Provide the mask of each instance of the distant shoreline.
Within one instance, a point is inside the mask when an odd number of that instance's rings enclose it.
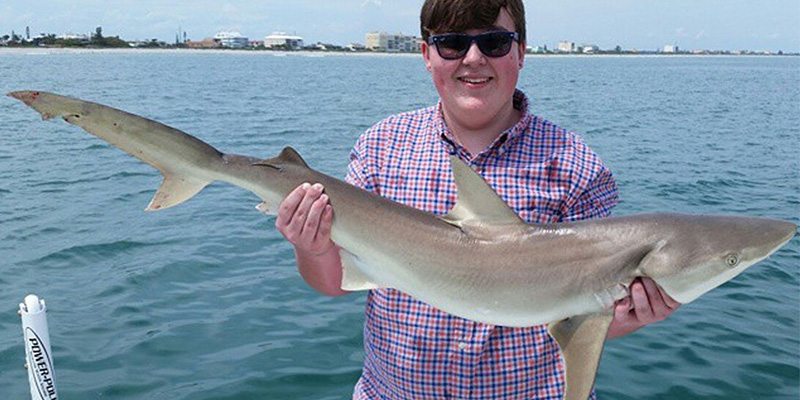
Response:
[[[106,53],[129,54],[240,54],[259,56],[302,56],[313,57],[336,56],[398,56],[415,57],[421,55],[417,53],[390,53],[368,52],[324,51],[307,51],[303,50],[291,51],[267,50],[225,49],[198,49],[164,48],[63,48],[9,47],[0,47],[0,55],[5,54],[101,54]]]
[[[361,52],[337,51],[308,51],[304,50],[290,51],[266,50],[220,49],[134,48],[60,48],[50,47],[46,48],[26,47],[0,47],[0,55],[7,54],[25,54],[36,55],[59,54],[188,54],[227,54],[273,56],[277,57],[290,56],[318,57],[341,56],[370,57],[420,57],[420,53]],[[526,57],[573,57],[577,58],[610,57],[741,57],[796,57],[800,55],[792,53],[786,54],[691,54],[687,53],[669,54],[646,53],[596,54],[566,53],[554,54],[526,53]]]

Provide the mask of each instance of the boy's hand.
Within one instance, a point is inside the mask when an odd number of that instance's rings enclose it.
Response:
[[[318,183],[313,185],[304,183],[291,192],[280,204],[276,221],[276,228],[288,241],[294,245],[297,251],[314,256],[320,256],[334,249],[335,245],[331,239],[331,231],[333,212],[327,195],[323,193],[324,189],[322,185]]]
[[[620,300],[615,304],[614,318],[609,328],[608,339],[626,335],[646,325],[663,320],[678,308],[680,304],[668,295],[650,278],[635,279],[630,288],[630,296]]]

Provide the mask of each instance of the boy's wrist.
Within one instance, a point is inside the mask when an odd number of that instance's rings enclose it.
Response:
[[[295,251],[297,256],[302,256],[308,258],[313,258],[317,259],[326,258],[331,254],[337,250],[337,247],[331,240],[324,248],[320,249],[302,249],[298,247],[295,247]]]

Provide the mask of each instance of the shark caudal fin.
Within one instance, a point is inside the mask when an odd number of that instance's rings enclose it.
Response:
[[[147,211],[162,210],[179,204],[191,198],[211,182],[208,172],[221,163],[223,154],[208,144],[195,137],[176,129],[155,121],[104,105],[47,92],[37,91],[14,91],[7,95],[21,101],[41,114],[44,119],[60,117],[68,123],[75,125],[159,170],[164,177],[164,181],[147,207]]]

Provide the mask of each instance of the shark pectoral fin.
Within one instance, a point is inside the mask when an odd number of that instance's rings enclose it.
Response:
[[[177,175],[164,173],[165,178],[155,195],[145,210],[148,211],[157,211],[177,205],[191,198],[199,192],[211,182]]]
[[[341,289],[348,291],[358,291],[376,289],[384,287],[373,282],[369,277],[364,274],[359,266],[363,264],[356,256],[342,249],[340,251],[340,256],[343,268],[342,275]]]
[[[564,400],[586,400],[591,393],[604,344],[606,339],[608,328],[613,318],[613,311],[595,314],[581,315],[550,324],[547,330],[560,346],[566,375],[565,380],[565,391]]]
[[[517,225],[523,227],[528,226],[497,194],[483,178],[457,157],[451,155],[450,160],[457,189],[457,202],[447,215],[442,218],[446,222],[463,228],[472,225],[492,226],[496,225],[509,226]]]

